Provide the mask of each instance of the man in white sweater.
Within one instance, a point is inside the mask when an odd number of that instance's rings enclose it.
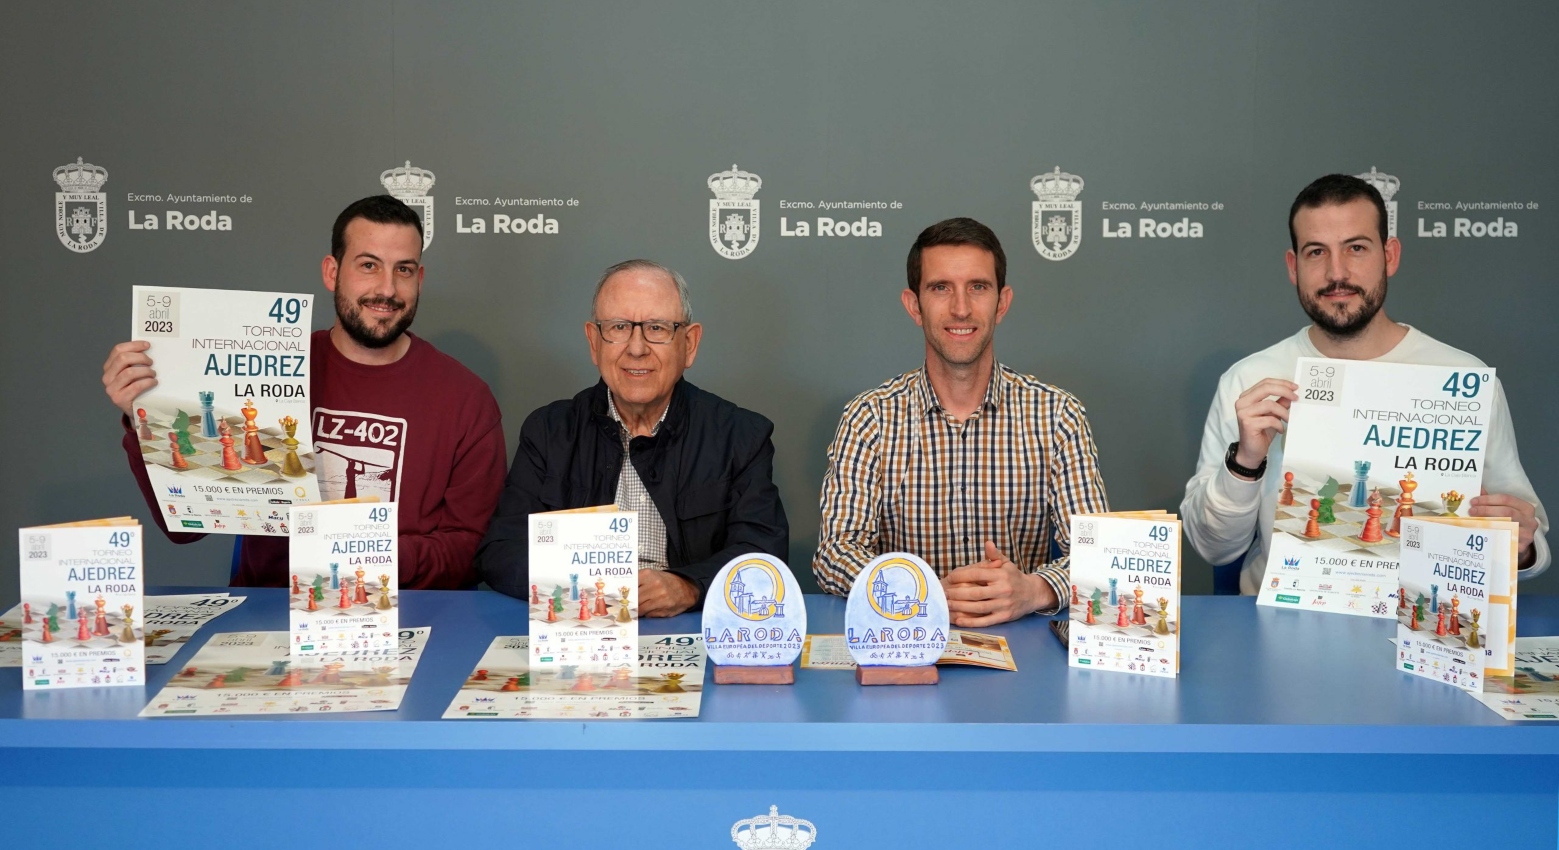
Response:
[[[1478,358],[1433,339],[1415,328],[1389,320],[1383,308],[1389,280],[1400,262],[1401,244],[1387,235],[1385,203],[1375,188],[1359,178],[1336,174],[1316,179],[1299,194],[1290,211],[1291,250],[1286,255],[1289,277],[1312,324],[1285,340],[1241,360],[1222,375],[1206,422],[1197,470],[1188,483],[1180,513],[1186,533],[1196,550],[1212,564],[1225,564],[1244,554],[1240,576],[1240,593],[1254,596],[1263,577],[1281,476],[1267,470],[1282,470],[1282,443],[1274,438],[1284,431],[1298,387],[1292,380],[1300,356],[1476,368],[1487,366]],[[1498,381],[1483,476],[1484,493],[1469,501],[1471,517],[1509,517],[1520,524],[1520,579],[1536,576],[1549,566],[1548,517],[1521,465],[1507,401]]]

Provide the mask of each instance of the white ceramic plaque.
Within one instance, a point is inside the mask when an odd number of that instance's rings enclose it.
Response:
[[[846,611],[846,645],[859,666],[914,666],[933,665],[946,647],[949,624],[949,612],[945,596],[934,570],[922,559],[912,554],[895,552],[882,555],[870,562],[857,577],[848,599]]]
[[[788,666],[794,663],[801,651],[806,631],[806,611],[800,586],[785,562],[766,554],[754,553],[737,557],[726,564],[716,576],[706,597],[703,615],[705,645],[711,662],[725,666]]]

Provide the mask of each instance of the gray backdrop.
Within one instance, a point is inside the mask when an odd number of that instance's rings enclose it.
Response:
[[[777,477],[792,524],[792,564],[805,576],[815,541],[824,450],[847,398],[921,362],[922,338],[897,303],[907,246],[922,226],[967,214],[993,225],[1007,247],[1015,303],[996,340],[1000,360],[1078,394],[1090,413],[1115,508],[1178,507],[1217,376],[1235,360],[1305,325],[1283,270],[1287,206],[1306,181],[1330,171],[1395,174],[1404,257],[1388,312],[1497,366],[1507,389],[1530,476],[1552,505],[1559,459],[1546,441],[1559,411],[1549,375],[1555,359],[1556,57],[1559,8],[1551,3],[1204,2],[1200,3],[939,3],[881,0],[855,3],[308,3],[8,4],[1,29],[0,254],[6,261],[0,528],[132,512],[150,523],[119,446],[120,428],[98,380],[108,347],[128,336],[132,284],[316,291],[331,220],[348,201],[380,191],[379,172],[407,162],[435,173],[435,232],[417,331],[482,375],[501,402],[510,449],[525,414],[594,380],[580,328],[596,273],[618,259],[647,255],[684,271],[707,333],[692,380],[776,421]],[[54,234],[52,170],[79,157],[108,170],[105,241],[92,252],[69,252]],[[709,175],[735,164],[762,177],[760,243],[742,260],[719,257],[708,240]],[[1032,247],[1030,178],[1056,168],[1083,178],[1080,246],[1068,260],[1046,261]],[[224,584],[232,537],[179,547],[148,536],[148,576],[153,583]],[[500,209],[456,204],[468,198],[563,199],[565,207],[516,207],[505,214],[556,219],[556,234],[457,233]],[[129,210],[165,221],[169,211],[229,215],[231,232],[129,230]],[[1516,238],[1419,237],[1417,228],[1455,220],[1516,222]],[[864,215],[881,225],[882,237],[782,236],[823,216],[854,222]],[[1202,238],[1139,238],[1140,218],[1201,224]],[[784,202],[878,201],[902,207],[864,211],[781,208]],[[1512,202],[1514,211],[1421,211],[1420,203]],[[1211,574],[1187,547],[1189,589],[1206,593]],[[0,601],[16,599],[16,562],[4,548]],[[1103,218],[1130,223],[1132,238],[1103,238]],[[1148,203],[1207,205],[1207,209],[1144,212]],[[239,202],[177,201],[176,195],[235,195]],[[1559,589],[1559,569],[1522,591]]]

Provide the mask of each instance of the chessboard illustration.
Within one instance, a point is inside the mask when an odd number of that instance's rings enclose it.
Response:
[[[1341,482],[1330,476],[1320,480],[1292,471],[1285,471],[1276,510],[1274,529],[1327,554],[1364,555],[1395,561],[1400,559],[1401,519],[1415,516],[1457,516],[1465,497],[1454,490],[1442,494],[1437,498],[1416,492],[1419,485],[1412,472],[1407,472],[1394,486],[1369,480],[1370,462],[1354,462],[1354,472],[1349,482]]]
[[[19,632],[22,639],[51,645],[51,649],[107,649],[141,642],[144,638],[137,626],[135,606],[130,604],[112,606],[100,595],[94,599],[77,601],[77,591],[66,591],[64,599],[26,599],[21,605],[21,622],[5,628],[5,632]]]
[[[1177,634],[1178,625],[1169,598],[1154,595],[1138,585],[1130,589],[1122,588],[1117,579],[1110,579],[1106,586],[1072,584],[1071,620],[1107,633],[1141,639],[1150,639]]]
[[[597,579],[593,586],[580,584],[578,574],[570,574],[568,585],[554,584],[549,592],[543,593],[540,584],[532,584],[529,605],[529,620],[538,622],[558,623],[568,627],[593,628],[609,628],[631,623],[638,617],[636,607],[632,602],[633,588],[626,585],[612,588],[603,580]]]
[[[1465,606],[1459,595],[1442,593],[1440,585],[1431,583],[1427,588],[1404,582],[1398,590],[1397,622],[1411,631],[1420,633],[1417,637],[1421,642],[1438,644],[1458,651],[1475,650],[1484,647],[1483,625],[1479,622],[1483,614],[1480,608]]]
[[[200,392],[197,412],[137,407],[135,424],[144,460],[201,483],[239,483],[250,485],[296,482],[315,470],[315,457],[295,436],[299,422],[290,416],[279,419],[273,427],[259,425],[260,411],[249,398],[235,416],[213,410],[213,392]]]
[[[389,574],[382,574],[372,581],[367,571],[359,568],[350,573],[343,573],[339,563],[332,562],[324,572],[292,574],[289,607],[292,611],[303,615],[305,620],[330,619],[345,617],[369,617],[394,610],[398,602],[398,594]]]
[[[464,690],[510,693],[525,692],[534,696],[545,695],[586,694],[598,692],[645,696],[658,696],[702,693],[702,683],[686,681],[688,674],[680,672],[654,672],[645,668],[623,667],[612,670],[592,669],[579,665],[565,665],[557,670],[530,670],[524,667],[500,668],[479,668],[470,675],[463,686]]]
[[[252,666],[225,664],[185,667],[168,681],[166,688],[175,689],[213,690],[231,688],[253,691],[288,691],[381,689],[394,686],[406,687],[411,677],[410,665],[402,665],[391,659],[370,664],[335,661],[314,666],[297,665],[292,657],[272,660],[268,665]]]

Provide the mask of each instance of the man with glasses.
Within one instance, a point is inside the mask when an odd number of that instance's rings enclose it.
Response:
[[[494,589],[515,597],[528,597],[528,516],[533,513],[610,504],[639,513],[639,611],[642,616],[673,616],[700,604],[715,574],[734,556],[755,552],[788,557],[788,524],[772,474],[772,422],[694,386],[681,378],[696,358],[703,327],[692,319],[685,280],[676,271],[647,260],[630,260],[607,268],[596,285],[591,319],[583,329],[602,381],[571,398],[543,406],[526,418],[503,493],[477,556],[477,572]]]

